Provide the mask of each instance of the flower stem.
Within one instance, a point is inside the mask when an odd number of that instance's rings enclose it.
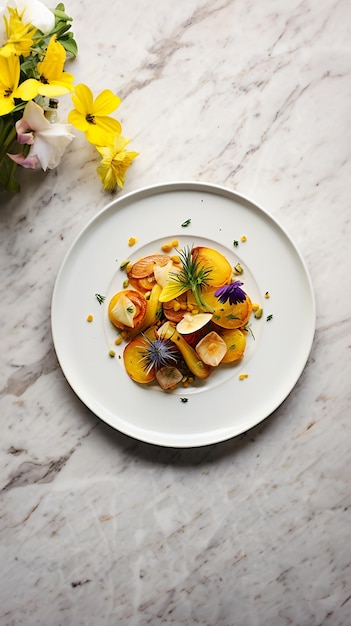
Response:
[[[0,149],[0,162],[8,151],[16,138],[16,130],[15,125],[12,123],[7,125],[3,128],[3,132],[0,135],[0,146],[2,146]]]
[[[201,288],[198,287],[198,285],[192,285],[191,289],[197,304],[200,308],[206,310],[210,312],[214,312],[213,311],[207,304],[203,299],[201,293]]]
[[[14,174],[17,168],[17,164],[9,159],[7,153],[16,139],[16,135],[17,135],[14,121],[12,117],[4,124],[4,118],[0,118],[0,190],[5,189],[14,193],[19,190],[18,182],[14,179]]]

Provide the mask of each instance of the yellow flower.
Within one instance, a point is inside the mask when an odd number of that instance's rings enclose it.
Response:
[[[7,41],[0,49],[0,56],[7,57],[14,56],[12,55],[19,56],[28,57],[33,43],[33,37],[37,30],[31,23],[25,24],[22,21],[22,15],[19,15],[18,10],[8,7],[9,15],[9,21],[4,15],[4,19],[6,28]]]
[[[42,62],[38,63],[39,80],[33,79],[27,79],[20,85],[17,91],[18,95],[21,99],[26,101],[31,100],[40,95],[50,98],[60,96],[71,92],[73,89],[72,83],[74,79],[73,75],[63,71],[66,58],[66,52],[63,46],[57,40],[54,34],[49,42],[45,57]]]
[[[68,121],[79,130],[84,132],[88,141],[96,146],[104,146],[107,142],[107,137],[113,133],[121,133],[121,125],[117,120],[108,116],[119,106],[121,101],[119,97],[115,95],[109,90],[102,91],[94,100],[93,95],[89,87],[83,84],[78,84],[75,89],[75,93],[72,96],[72,100],[75,107],[69,114]]]
[[[19,97],[17,94],[17,89],[20,76],[20,64],[18,56],[13,56],[8,58],[0,56],[0,116],[5,115],[11,112],[15,105],[14,97]]]
[[[112,191],[116,186],[123,188],[125,180],[125,173],[139,153],[137,152],[128,152],[125,148],[130,140],[123,137],[117,133],[114,135],[114,141],[113,145],[102,147],[97,147],[98,152],[102,155],[102,160],[100,165],[97,170],[105,190]]]

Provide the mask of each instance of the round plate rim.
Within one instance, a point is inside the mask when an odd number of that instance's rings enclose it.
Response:
[[[135,439],[143,442],[165,447],[182,448],[188,448],[204,446],[222,442],[240,435],[265,420],[284,402],[295,386],[305,368],[313,343],[315,333],[316,311],[315,297],[311,277],[306,263],[298,247],[282,224],[264,208],[248,196],[240,193],[225,186],[199,181],[177,181],[160,183],[139,188],[112,200],[95,214],[85,225],[74,239],[63,257],[54,285],[51,303],[51,329],[54,346],[59,363],[68,383],[81,401],[100,419],[116,430]],[[143,432],[140,428],[135,431],[130,427],[116,426],[97,410],[84,400],[84,396],[70,381],[60,357],[60,349],[56,338],[55,325],[55,310],[58,287],[68,261],[77,244],[92,225],[113,209],[117,211],[120,206],[151,195],[177,191],[193,191],[191,190],[221,195],[243,203],[249,204],[264,215],[284,236],[288,240],[299,260],[307,282],[311,308],[310,325],[311,325],[309,342],[305,345],[305,356],[301,361],[300,367],[291,383],[290,390],[273,405],[270,411],[247,427],[234,429],[230,433],[226,428],[222,433],[218,430],[216,436],[190,436],[174,438],[166,436],[151,436],[147,429]]]

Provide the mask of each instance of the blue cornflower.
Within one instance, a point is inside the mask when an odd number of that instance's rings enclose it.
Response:
[[[172,366],[176,365],[178,358],[178,351],[174,344],[169,340],[160,338],[152,340],[143,333],[142,334],[147,341],[148,345],[141,351],[141,360],[144,361],[144,368],[148,374],[154,367],[156,371],[165,366]]]
[[[215,291],[215,295],[222,304],[224,304],[229,300],[230,305],[236,304],[239,302],[244,302],[246,298],[246,293],[240,287],[244,284],[240,281],[235,281],[231,283],[220,288]]]

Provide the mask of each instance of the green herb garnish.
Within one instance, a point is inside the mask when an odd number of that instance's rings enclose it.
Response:
[[[212,311],[205,302],[202,297],[201,292],[202,288],[208,286],[211,279],[210,275],[212,271],[212,267],[206,267],[198,262],[195,255],[192,255],[191,248],[187,247],[183,250],[178,251],[182,266],[180,273],[170,273],[170,280],[163,289],[169,291],[170,299],[175,298],[189,290],[191,290],[198,306],[202,309]]]
[[[107,297],[100,294],[96,293],[95,296],[98,301],[100,305],[102,305],[106,298]]]

